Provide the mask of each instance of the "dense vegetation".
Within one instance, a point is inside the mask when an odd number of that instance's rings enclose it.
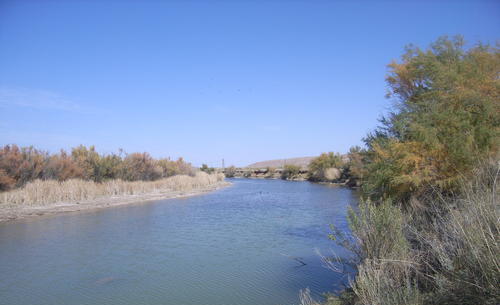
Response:
[[[230,167],[225,168],[224,173],[227,178],[230,178],[235,177],[236,173],[236,167],[234,166],[228,166]]]
[[[382,125],[365,139],[368,148],[366,154],[364,187],[366,192],[373,198],[390,197],[394,199],[408,201],[412,196],[417,197],[435,188],[441,192],[452,192],[457,190],[460,181],[464,178],[470,178],[479,161],[497,157],[498,152],[500,115],[500,82],[499,78],[500,64],[500,55],[497,49],[482,45],[477,46],[468,50],[464,50],[462,38],[451,40],[442,37],[428,49],[424,51],[414,47],[409,47],[399,63],[394,62],[389,65],[390,72],[387,78],[387,83],[390,89],[388,96],[396,100],[395,108],[389,115],[381,120]]]
[[[224,175],[220,173],[210,174],[200,171],[191,176],[185,175],[177,175],[153,181],[124,181],[119,179],[109,180],[99,183],[92,181],[77,179],[71,179],[63,181],[51,180],[36,180],[28,183],[24,186],[20,188],[4,192],[0,192],[0,210],[5,210],[11,208],[43,206],[61,202],[78,204],[83,201],[89,201],[106,199],[108,204],[116,200],[121,201],[131,196],[137,200],[137,195],[147,195],[141,199],[150,198],[160,198],[173,192],[184,191],[198,191],[204,188],[220,185],[224,180]]]
[[[97,152],[93,146],[88,148],[82,145],[72,149],[70,154],[62,150],[58,153],[52,154],[30,147],[20,148],[16,145],[7,145],[0,148],[0,192],[22,186],[29,182],[39,179],[65,181],[69,179],[79,179],[100,182],[112,179],[119,179],[127,181],[151,181],[180,174],[193,175],[194,173],[192,166],[181,158],[175,161],[166,158],[162,159],[154,159],[147,153],[125,153],[104,155]]]
[[[296,178],[299,176],[301,169],[299,166],[294,165],[290,164],[286,164],[283,168],[282,172],[281,173],[281,179],[287,180],[291,180]]]
[[[440,38],[426,50],[410,46],[400,61],[389,64],[390,72],[386,79],[389,89],[388,96],[397,102],[392,112],[381,120],[381,126],[365,138],[366,148],[351,148],[346,170],[361,183],[364,197],[357,212],[351,210],[348,217],[353,234],[349,237],[335,231],[331,238],[353,250],[356,255],[355,263],[358,272],[350,287],[334,298],[330,298],[329,304],[362,304],[366,305],[401,304],[497,304],[500,299],[500,213],[498,199],[500,108],[500,51],[496,48],[481,44],[466,50],[462,39],[458,37],[453,39]],[[303,296],[303,303],[314,303],[309,297]],[[335,269],[335,260],[325,259],[330,265]]]
[[[309,180],[314,181],[327,181],[334,180],[340,178],[337,173],[331,171],[338,171],[339,174],[343,166],[343,163],[341,155],[337,153],[330,152],[328,153],[323,153],[318,157],[310,161],[308,168],[309,170]]]
[[[215,172],[215,168],[211,167],[210,166],[209,168],[207,164],[202,164],[202,167],[201,165],[200,170],[209,174],[211,174]]]

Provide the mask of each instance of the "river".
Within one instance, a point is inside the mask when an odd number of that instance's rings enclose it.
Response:
[[[334,250],[341,257],[349,254],[327,238],[330,223],[343,230],[347,230],[345,215],[348,206],[356,203],[356,196],[350,189],[295,181],[244,179],[229,179],[234,185],[213,193],[181,199],[173,199],[82,213],[65,214],[0,224],[0,304],[16,305],[37,304],[44,305],[101,304],[106,305],[131,304],[214,305],[277,305],[298,304],[299,289],[310,288],[314,297],[320,297],[323,292],[334,291],[347,282],[347,278],[324,267],[314,249],[327,254]]]

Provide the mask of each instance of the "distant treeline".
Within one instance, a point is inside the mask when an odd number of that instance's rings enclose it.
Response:
[[[99,154],[93,146],[88,147],[81,145],[72,149],[70,154],[63,150],[58,153],[51,154],[33,147],[19,147],[14,144],[0,147],[0,192],[22,186],[28,182],[38,179],[46,180],[50,179],[62,181],[75,178],[97,182],[101,182],[111,179],[119,179],[127,181],[151,181],[180,174],[192,175],[195,171],[192,166],[181,158],[174,161],[168,158],[154,159],[147,152],[139,153]]]

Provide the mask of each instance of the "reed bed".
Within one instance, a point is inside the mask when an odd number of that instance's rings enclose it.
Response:
[[[72,179],[64,181],[48,180],[36,180],[27,184],[22,188],[10,191],[0,193],[0,204],[6,206],[41,206],[59,203],[68,203],[84,201],[96,200],[104,198],[121,197],[149,194],[165,194],[175,192],[192,191],[216,185],[224,180],[224,175],[220,173],[210,174],[202,172],[198,172],[193,176],[179,175],[154,181],[135,181],[111,180],[99,183],[77,179]]]

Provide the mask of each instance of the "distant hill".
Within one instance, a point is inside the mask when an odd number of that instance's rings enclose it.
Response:
[[[289,164],[299,166],[305,169],[306,168],[308,167],[310,161],[317,157],[300,157],[298,158],[280,159],[264,161],[254,163],[247,166],[245,167],[250,168],[267,168],[265,167],[281,168],[285,165],[283,164]]]

